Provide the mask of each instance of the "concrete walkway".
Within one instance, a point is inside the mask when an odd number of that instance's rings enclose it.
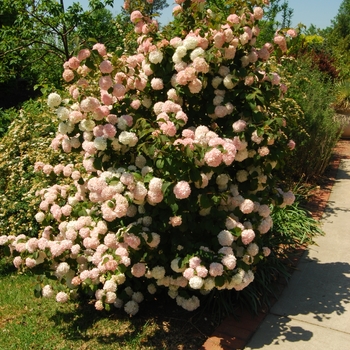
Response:
[[[248,343],[245,349],[255,349],[304,350],[350,350],[350,160],[341,160],[337,175],[325,212],[321,220],[325,236],[317,237],[316,241],[317,245],[310,246],[304,253],[287,286],[278,300]]]

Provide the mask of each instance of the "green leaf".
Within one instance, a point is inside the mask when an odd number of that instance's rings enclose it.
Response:
[[[202,177],[201,176],[201,172],[196,168],[192,168],[190,171],[190,178],[192,182],[194,182],[201,181]]]
[[[222,276],[216,276],[215,279],[215,286],[220,287],[222,287],[225,283],[225,278]]]
[[[95,69],[95,65],[93,59],[90,57],[85,60],[85,64],[88,68],[93,70]]]
[[[11,251],[9,247],[10,246],[5,245],[7,246],[3,246],[3,249],[4,255],[8,257],[11,256]]]
[[[171,208],[173,213],[176,213],[178,211],[179,207],[177,203],[174,203],[170,205],[170,209]]]
[[[164,159],[162,158],[158,158],[156,161],[156,166],[158,169],[162,169],[164,166]]]
[[[163,182],[162,187],[162,191],[164,195],[168,189],[171,184],[172,186],[172,183],[170,182]]]
[[[40,284],[37,284],[34,288],[34,296],[37,298],[41,298],[42,294],[42,289]]]
[[[202,196],[201,194],[200,201],[200,206],[203,208],[208,208],[212,206],[213,204],[211,199],[205,194],[203,194]]]

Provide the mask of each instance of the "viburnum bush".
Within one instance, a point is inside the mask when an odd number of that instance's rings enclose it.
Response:
[[[42,287],[36,291],[46,297],[54,296],[59,303],[86,293],[95,301],[96,310],[123,307],[128,315],[136,315],[141,301],[164,289],[182,308],[191,311],[200,305],[199,295],[209,293],[216,288],[242,290],[253,281],[256,268],[276,247],[269,247],[269,233],[273,223],[270,215],[272,206],[285,206],[294,203],[294,194],[286,189],[277,188],[280,181],[274,175],[274,169],[282,164],[285,154],[294,148],[294,142],[287,137],[288,115],[280,102],[286,89],[278,73],[278,65],[270,57],[281,54],[287,49],[286,42],[295,36],[295,31],[278,32],[273,42],[256,49],[255,43],[266,0],[227,2],[231,15],[223,19],[201,1],[178,1],[174,12],[177,23],[185,22],[178,36],[170,37],[159,31],[157,22],[145,17],[138,11],[131,12],[131,20],[139,34],[137,52],[133,55],[116,57],[101,44],[95,44],[91,50],[83,49],[64,65],[63,79],[70,85],[66,96],[52,93],[48,96],[48,104],[61,120],[51,147],[64,152],[83,152],[83,164],[35,164],[35,170],[57,176],[57,185],[38,191],[42,199],[36,218],[43,228],[39,238],[2,236],[0,244],[9,247],[15,256],[14,263],[17,268],[30,268],[37,273],[56,278],[59,283]]]

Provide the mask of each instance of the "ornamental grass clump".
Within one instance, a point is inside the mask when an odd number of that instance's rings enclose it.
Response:
[[[286,40],[281,30],[274,44],[266,44],[261,49],[254,46],[259,31],[258,23],[263,13],[262,6],[269,1],[227,2],[231,14],[226,17],[207,8],[204,2],[186,0],[179,3],[176,13],[176,24],[183,23],[177,37],[158,31],[158,23],[135,11],[130,15],[139,36],[137,53],[118,57],[108,52],[103,44],[96,44],[91,49],[83,49],[64,64],[63,78],[68,84],[68,95],[53,93],[48,96],[48,105],[60,120],[57,133],[52,142],[52,148],[68,153],[75,151],[82,152],[82,164],[54,164],[36,163],[35,169],[58,179],[55,185],[38,191],[41,199],[36,219],[43,226],[39,238],[1,236],[1,244],[8,246],[15,256],[14,263],[17,268],[29,268],[39,274],[44,273],[57,279],[58,284],[47,284],[36,290],[63,303],[84,293],[94,300],[96,309],[123,308],[129,316],[137,313],[141,302],[164,290],[184,309],[192,311],[200,305],[200,297],[216,289],[241,291],[254,280],[254,272],[276,247],[268,245],[272,225],[271,206],[285,206],[294,203],[294,193],[279,187],[274,171],[295,145],[287,136],[288,115],[280,102],[286,89],[278,73],[278,67],[269,60],[270,55],[281,55],[286,49]]]

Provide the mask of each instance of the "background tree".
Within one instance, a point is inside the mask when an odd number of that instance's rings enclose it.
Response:
[[[155,0],[151,1],[139,0],[126,0],[123,7],[123,12],[127,14],[129,14],[135,10],[139,10],[142,14],[151,18],[156,17],[160,15],[163,9],[167,8],[169,5],[166,0]]]
[[[48,82],[52,85],[59,86],[61,82],[61,65],[72,56],[75,50],[83,45],[88,38],[95,38],[99,41],[108,44],[114,43],[115,47],[120,46],[124,37],[110,11],[104,7],[108,5],[113,6],[113,0],[90,0],[88,10],[84,10],[79,3],[74,3],[66,9],[64,0],[57,1],[53,0],[34,1],[28,0],[0,0],[0,90],[4,98],[0,107],[7,107],[13,105],[11,98],[22,100],[26,96],[18,96],[18,91],[28,96],[28,91],[37,83],[43,84]],[[4,97],[5,92],[9,95]]]
[[[331,27],[327,29],[324,33],[326,40],[326,44],[331,50],[333,58],[335,57],[340,69],[340,77],[343,79],[350,79],[350,57],[349,53],[350,45],[350,0],[343,0],[336,16],[332,21]]]
[[[277,29],[286,28],[291,26],[291,22],[294,10],[290,8],[287,0],[284,0],[282,4],[280,0],[271,0],[269,6],[264,9],[264,18],[260,21],[259,25],[261,32],[258,38],[258,44],[262,45],[267,42],[271,42]]]

